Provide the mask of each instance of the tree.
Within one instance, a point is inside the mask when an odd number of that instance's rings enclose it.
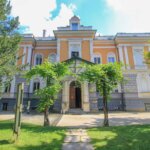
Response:
[[[150,64],[150,52],[145,52],[144,55],[145,62],[146,64]]]
[[[35,93],[39,98],[39,102],[38,109],[40,112],[44,112],[44,126],[46,126],[50,124],[48,116],[49,114],[49,107],[53,105],[55,101],[57,95],[61,89],[62,88],[62,84],[61,83],[64,77],[68,74],[69,74],[68,65],[65,63],[51,63],[47,61],[45,61],[42,65],[38,65],[34,67],[29,71],[26,73],[26,77],[29,81],[30,80],[34,77],[40,77],[45,81],[46,85],[43,89],[40,89],[35,92]]]
[[[21,38],[18,33],[17,31],[19,24],[18,17],[13,17],[10,15],[11,9],[10,2],[7,0],[0,0],[0,87],[2,86],[3,82],[3,77],[5,77],[5,81],[11,81],[13,76],[23,67],[21,66],[17,66],[16,63],[16,57],[18,50],[18,46],[21,40]]]
[[[108,113],[108,111],[107,102],[109,98],[111,93],[116,86],[117,88],[118,83],[122,81],[123,77],[123,75],[121,69],[121,65],[116,63],[114,64],[111,63],[107,64],[101,64],[89,65],[85,66],[85,71],[80,74],[80,76],[81,80],[85,80],[89,82],[97,84],[96,85],[97,89],[99,92],[103,97],[103,105],[104,117],[104,121],[103,125],[105,126],[109,126]]]

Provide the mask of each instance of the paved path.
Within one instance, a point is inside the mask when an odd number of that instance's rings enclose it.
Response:
[[[50,114],[49,117],[52,124],[53,124],[54,121],[54,125],[57,124],[57,126],[61,126],[71,128],[80,128],[93,127],[100,126],[102,125],[104,116],[103,113],[98,113],[100,114],[87,114],[75,115],[71,115],[65,114],[67,115],[55,114]],[[138,124],[150,124],[150,112],[110,112],[109,115],[109,122],[111,126],[127,125]],[[23,113],[22,117],[22,121],[24,122],[37,124],[42,125],[43,125],[43,114],[37,114],[39,113],[33,114],[29,114]],[[14,113],[10,112],[0,112],[0,120],[4,120],[13,119],[14,117]]]
[[[71,128],[86,128],[91,127],[102,126],[104,117],[103,113],[98,113],[100,114],[91,114],[73,115],[68,115],[70,114],[63,115],[61,119],[57,125],[57,126],[61,126]],[[150,124],[150,112],[110,112],[109,115],[109,120],[110,126],[130,125],[137,124]]]
[[[22,116],[22,122],[35,124],[39,125],[43,125],[44,117],[45,116],[41,113],[34,113],[26,114],[28,113],[23,113]],[[51,114],[49,115],[50,123],[50,124],[55,126],[59,121],[61,119],[62,115],[63,114],[57,114],[53,113],[55,114]],[[0,112],[0,121],[3,120],[10,120],[14,119],[15,115],[14,116],[14,112]]]
[[[93,146],[90,143],[91,140],[90,139],[85,129],[70,129],[66,134],[66,139],[65,137],[64,143],[62,149],[63,150],[94,150]]]

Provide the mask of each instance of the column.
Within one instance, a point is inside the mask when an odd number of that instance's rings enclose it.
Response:
[[[25,63],[26,53],[26,49],[27,49],[25,45],[24,48],[23,53],[22,62],[23,66]]]
[[[120,62],[122,62],[124,64],[123,51],[123,50],[122,46],[118,46],[119,56]],[[125,68],[124,66],[123,69]]]
[[[57,39],[57,60],[59,63],[60,59],[60,39]]]
[[[124,49],[126,62],[127,68],[128,69],[130,69],[129,61],[127,48],[125,45]]]
[[[88,86],[88,82],[84,82],[82,86],[83,97],[81,98],[83,98],[82,103],[83,107],[82,105],[83,111],[88,112],[90,111],[89,96],[89,92],[88,88],[89,90]]]
[[[31,63],[32,51],[32,46],[28,47],[28,53],[27,62],[29,65],[28,69],[30,69],[30,66],[32,62]]]
[[[30,80],[29,93],[33,93],[33,79]]]
[[[62,113],[64,113],[68,111],[69,109],[69,85],[68,81],[64,81],[63,85],[62,98]]]
[[[11,82],[11,87],[10,92],[12,97],[14,97],[15,89],[15,76],[14,76],[12,81]]]

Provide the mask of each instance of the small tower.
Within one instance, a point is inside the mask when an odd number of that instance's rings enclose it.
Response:
[[[70,24],[70,29],[73,30],[79,30],[80,24],[80,19],[76,16],[75,15],[69,20]]]

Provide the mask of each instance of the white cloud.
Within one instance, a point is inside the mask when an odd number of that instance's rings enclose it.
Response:
[[[114,27],[115,25],[115,30],[121,31],[124,32],[149,32],[150,30],[150,21],[149,17],[150,11],[149,7],[150,5],[150,0],[106,0],[108,4],[114,12],[115,15],[114,19],[115,18],[113,25]]]
[[[56,17],[52,19],[52,15],[51,14],[57,7],[56,0],[11,0],[12,8],[12,15],[17,16],[19,16],[19,18],[21,25],[24,25],[29,26],[29,30],[27,32],[33,33],[33,34],[37,36],[41,36],[42,34],[42,30],[44,29],[48,30],[47,32],[48,34],[52,34],[52,31],[58,27],[56,26],[66,25],[69,23],[69,19],[73,16],[75,8],[77,7],[73,4],[71,4],[68,6],[62,3],[61,6],[59,13]]]

